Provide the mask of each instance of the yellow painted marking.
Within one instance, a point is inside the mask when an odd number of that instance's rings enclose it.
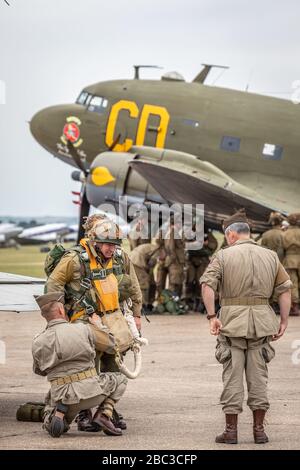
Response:
[[[73,146],[76,147],[80,146],[82,144],[83,140],[83,139],[80,138],[76,143],[73,143]]]
[[[170,118],[170,116],[166,108],[147,104],[144,104],[139,123],[136,141],[136,145],[144,145],[145,137],[147,129],[147,125],[150,114],[155,115],[160,117],[160,124],[158,128],[156,142],[155,147],[159,148],[163,148],[165,142],[168,125]]]
[[[113,181],[115,181],[115,179],[113,176],[106,167],[96,167],[92,172],[91,178],[94,185],[98,186],[102,186],[109,183]]]
[[[109,148],[113,144],[115,136],[114,136],[116,124],[117,122],[118,116],[121,110],[125,110],[129,111],[130,118],[137,118],[139,114],[139,110],[135,102],[122,100],[113,105],[110,113],[106,133],[106,143]],[[133,139],[127,139],[121,144],[116,144],[113,150],[119,152],[125,152],[129,150],[133,144]]]
[[[67,117],[66,121],[69,122],[74,122],[78,125],[81,125],[81,121],[78,117],[74,116],[71,116]]]

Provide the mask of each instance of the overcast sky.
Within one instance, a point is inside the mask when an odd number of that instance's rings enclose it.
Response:
[[[198,74],[202,62],[230,65],[230,70],[226,71],[217,82],[218,86],[243,89],[250,83],[250,90],[288,99],[292,88],[292,82],[300,78],[299,48],[300,44],[300,2],[295,0],[142,0],[8,0],[10,6],[0,0],[0,79],[6,83],[6,104],[0,104],[0,215],[76,215],[78,208],[72,204],[71,190],[79,189],[70,177],[71,167],[55,159],[34,141],[27,122],[41,108],[56,104],[74,102],[81,89],[88,84],[110,79],[129,78],[133,76],[132,64],[155,64],[165,67],[163,72],[178,70],[189,82]],[[162,71],[142,71],[144,78],[159,78]],[[219,73],[208,80],[211,85]]]

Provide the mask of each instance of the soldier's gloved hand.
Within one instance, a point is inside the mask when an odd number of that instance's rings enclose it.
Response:
[[[221,321],[220,320],[216,318],[212,318],[211,320],[210,318],[210,332],[211,334],[216,336],[219,335],[220,331],[220,330],[222,327]]]

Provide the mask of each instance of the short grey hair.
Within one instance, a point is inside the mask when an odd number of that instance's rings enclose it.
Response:
[[[228,234],[229,231],[238,233],[239,234],[249,234],[250,232],[250,228],[248,224],[249,223],[241,222],[237,222],[228,226],[225,231],[225,235]]]

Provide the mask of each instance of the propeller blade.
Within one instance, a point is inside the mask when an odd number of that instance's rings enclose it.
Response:
[[[77,152],[73,145],[69,140],[67,143],[67,146],[69,150],[69,152],[74,162],[79,169],[83,172],[85,176],[87,176],[89,172],[86,168]]]
[[[113,151],[116,145],[118,144],[121,137],[121,134],[119,133],[116,138],[113,142],[109,148],[109,151]]]

